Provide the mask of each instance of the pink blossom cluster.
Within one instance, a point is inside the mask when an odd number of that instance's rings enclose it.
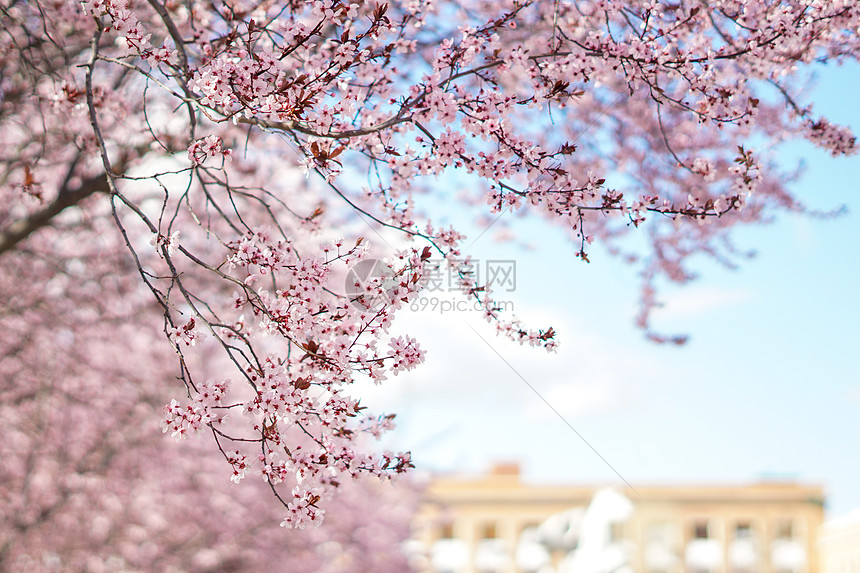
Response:
[[[150,239],[150,245],[154,247],[159,251],[159,255],[162,256],[162,249],[166,250],[168,255],[172,255],[176,250],[178,248],[179,242],[180,231],[175,231],[169,235],[165,235],[161,233],[154,233]]]
[[[189,432],[193,433],[214,422],[224,422],[223,416],[212,410],[223,407],[223,399],[228,387],[229,381],[225,380],[219,381],[210,380],[200,386],[194,399],[184,406],[174,399],[165,407],[164,416],[162,423],[162,428],[165,433],[170,431],[171,437],[179,439],[186,437]]]
[[[196,322],[193,318],[183,325],[167,329],[168,337],[174,345],[184,344],[186,346],[194,346],[205,337],[205,333],[201,331],[197,327]]]
[[[290,478],[302,486],[287,504],[288,516],[281,525],[303,527],[305,523],[319,524],[324,513],[317,501],[340,481],[338,476],[376,475],[381,477],[401,473],[412,466],[408,453],[375,455],[358,451],[354,445],[358,435],[367,434],[378,438],[383,431],[393,428],[393,416],[381,417],[370,423],[359,401],[344,393],[358,373],[381,383],[389,372],[397,374],[424,362],[423,354],[414,338],[388,337],[388,353],[378,350],[379,339],[384,338],[396,311],[415,297],[427,255],[414,250],[397,253],[387,275],[391,280],[371,286],[372,294],[389,296],[393,302],[376,310],[330,296],[329,278],[333,267],[347,268],[366,254],[359,241],[350,249],[341,241],[322,245],[323,255],[304,258],[291,242],[276,236],[274,229],[262,227],[227,245],[230,254],[227,261],[242,292],[234,295],[234,310],[255,316],[255,322],[243,321],[227,329],[235,344],[248,345],[253,336],[285,341],[292,350],[288,353],[245,362],[243,374],[247,389],[226,380],[198,386],[186,407],[173,400],[165,411],[164,429],[179,438],[208,424],[220,442],[232,442],[241,448],[225,457],[233,468],[233,481],[240,481],[247,471],[258,472],[274,486]],[[197,321],[174,329],[176,339],[191,344],[196,338]],[[313,438],[313,448],[296,444],[290,432],[296,428]],[[252,457],[241,450],[251,442],[263,451]],[[222,413],[240,407],[244,416],[228,420]]]
[[[153,34],[145,32],[136,12],[130,9],[128,0],[84,0],[81,4],[85,10],[95,18],[100,19],[105,16],[111,21],[106,31],[112,30],[119,34],[124,40],[129,51],[133,51],[141,54],[150,53],[150,40]]]
[[[206,159],[215,157],[228,158],[231,156],[231,149],[224,148],[222,139],[218,136],[214,135],[210,135],[193,142],[188,149],[188,157],[193,165],[200,165],[204,163]]]
[[[293,499],[287,505],[288,514],[280,525],[284,527],[304,529],[307,524],[319,526],[322,522],[325,510],[316,505],[322,497],[317,492],[319,491],[314,488],[304,488],[300,486],[296,486],[292,492]]]
[[[389,342],[390,349],[389,355],[393,360],[391,367],[392,373],[396,375],[402,371],[409,371],[425,361],[425,357],[416,340],[407,336],[392,338]]]

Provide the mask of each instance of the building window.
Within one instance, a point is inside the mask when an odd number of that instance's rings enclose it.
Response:
[[[776,526],[776,530],[775,538],[782,540],[792,540],[794,537],[794,529],[792,521],[789,519],[782,519],[777,522]]]
[[[752,532],[751,526],[750,522],[747,521],[737,522],[735,529],[735,539],[749,539],[753,537]]]
[[[609,543],[617,543],[621,542],[624,538],[624,523],[619,521],[617,522],[610,522],[609,527]]]
[[[669,521],[656,521],[647,525],[645,529],[645,541],[648,543],[656,543],[667,546],[674,545],[677,541],[677,530]]]
[[[495,522],[489,522],[485,523],[482,529],[482,539],[494,539],[497,537],[496,526]]]
[[[440,533],[440,539],[453,539],[453,523],[447,522],[442,525]]]
[[[708,521],[698,521],[694,523],[693,530],[693,537],[696,539],[709,539],[708,526]]]

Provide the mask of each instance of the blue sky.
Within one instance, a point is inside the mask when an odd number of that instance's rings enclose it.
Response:
[[[691,341],[683,348],[653,345],[632,324],[637,295],[635,270],[597,251],[588,266],[577,261],[562,232],[537,221],[518,221],[518,235],[534,238],[534,251],[481,239],[470,251],[480,259],[517,259],[517,290],[509,296],[519,316],[534,326],[554,325],[563,345],[555,356],[498,339],[477,314],[416,312],[404,317],[397,329],[418,337],[428,352],[427,362],[419,369],[362,392],[372,409],[398,412],[399,428],[390,440],[392,446],[411,449],[419,467],[437,472],[482,472],[495,460],[520,460],[526,478],[537,483],[623,483],[615,471],[632,484],[745,483],[764,479],[787,479],[825,485],[830,518],[860,507],[860,330],[860,156],[837,159],[804,144],[792,144],[783,151],[787,166],[802,156],[808,169],[796,189],[808,205],[825,210],[845,205],[849,213],[833,220],[783,215],[773,224],[737,233],[738,246],[756,249],[757,256],[734,271],[703,263],[699,280],[683,288],[663,290],[667,306],[655,315],[655,325],[665,331],[690,333]],[[853,95],[860,86],[860,67],[825,67],[812,94],[819,112],[860,132],[860,114]],[[520,376],[534,386],[613,467],[614,471],[538,398]]]

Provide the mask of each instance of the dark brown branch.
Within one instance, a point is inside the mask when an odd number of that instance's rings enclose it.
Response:
[[[49,224],[53,218],[67,208],[77,204],[88,197],[96,193],[108,193],[108,181],[103,173],[97,176],[86,178],[76,190],[61,190],[56,199],[45,208],[23,219],[14,222],[0,231],[0,256],[12,249],[19,243],[24,240],[37,230]]]

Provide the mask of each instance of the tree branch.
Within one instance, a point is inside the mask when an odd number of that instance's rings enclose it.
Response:
[[[46,207],[30,216],[15,222],[0,231],[0,256],[12,249],[19,243],[29,237],[32,233],[45,226],[56,216],[68,207],[75,205],[89,196],[99,192],[108,193],[108,186],[106,176],[102,174],[85,179],[77,190],[61,190],[56,199]]]

